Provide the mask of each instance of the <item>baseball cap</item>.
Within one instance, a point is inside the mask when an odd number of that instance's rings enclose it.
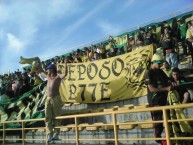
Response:
[[[45,69],[49,70],[47,69],[52,69],[56,71],[57,70],[55,64],[51,64]]]

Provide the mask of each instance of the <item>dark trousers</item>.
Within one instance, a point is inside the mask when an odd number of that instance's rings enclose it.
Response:
[[[153,124],[154,128],[154,134],[155,138],[161,138],[161,135],[163,131],[164,127],[163,128],[163,123],[155,123]],[[152,113],[151,111],[152,120],[155,121],[163,120],[163,112],[161,111],[153,111]],[[161,143],[161,140],[156,140],[157,143]]]
[[[185,55],[187,55],[187,51],[186,40],[184,37],[183,39],[181,39],[183,51],[184,56]]]

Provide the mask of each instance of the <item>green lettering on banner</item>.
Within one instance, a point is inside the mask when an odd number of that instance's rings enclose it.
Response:
[[[72,78],[72,75],[74,75],[74,70],[71,69],[76,67],[74,66],[76,65],[69,65],[68,71],[69,77],[69,79],[67,80],[71,81],[75,81],[75,78]]]
[[[77,66],[78,70],[79,78],[78,76],[79,79],[77,80],[82,80],[86,79],[81,76],[86,72],[86,66],[83,64],[81,64]],[[83,71],[82,72],[82,70],[83,70]]]
[[[102,68],[99,73],[99,77],[103,80],[107,79],[110,75],[111,73],[110,68],[105,65],[107,65],[111,62],[110,61],[106,61],[102,64]],[[101,72],[106,70],[107,72],[107,76],[106,77],[102,75],[106,74]]]
[[[85,93],[86,84],[79,84],[79,87],[84,89],[83,90],[81,93],[81,99],[83,103],[85,101],[85,97],[84,93]]]
[[[147,94],[147,87],[144,82],[144,77],[149,65],[149,60],[151,60],[153,53],[153,45],[149,45],[135,50],[131,52],[111,58],[95,61],[83,63],[68,63],[68,74],[66,78],[62,84],[60,88],[61,96],[63,101],[73,102],[96,103],[101,103],[110,102],[132,98],[143,96]],[[61,73],[63,68],[64,64],[58,64],[58,68]]]
[[[114,75],[118,77],[121,73],[124,68],[124,63],[122,59],[118,58],[116,59],[112,62],[112,71]],[[121,67],[119,68],[118,66],[117,68],[117,63],[120,63]],[[120,72],[116,72],[116,69],[118,68],[118,71],[120,68]]]
[[[95,93],[97,92],[95,92],[97,84],[96,83],[94,84],[89,84],[89,87],[94,87],[94,88],[91,95],[92,101],[96,101]]]
[[[97,65],[94,63],[92,63],[88,65],[87,70],[87,75],[90,80],[91,80],[97,75],[98,69]],[[94,76],[91,76],[91,73],[94,73],[94,75],[92,74]],[[94,68],[94,72],[93,70]]]
[[[101,84],[100,82],[101,88],[101,101],[110,101],[110,99],[111,95],[106,97],[105,96],[104,94],[106,94],[104,93],[108,91],[109,90],[105,88],[105,86],[111,84],[109,83],[102,82]]]
[[[74,84],[70,84],[69,87],[70,98],[68,99],[72,100],[76,100],[75,99],[76,93],[75,95],[76,91],[76,86]]]

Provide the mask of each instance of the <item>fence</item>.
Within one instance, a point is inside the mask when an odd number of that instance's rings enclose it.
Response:
[[[67,127],[71,127],[75,129],[75,136],[77,137],[70,139],[60,139],[63,141],[75,141],[77,145],[81,144],[80,143],[80,142],[91,141],[113,141],[115,145],[119,145],[119,141],[141,140],[148,140],[146,141],[153,140],[165,140],[167,141],[167,145],[171,145],[171,141],[174,140],[193,140],[193,137],[172,137],[170,134],[169,129],[169,125],[168,123],[174,122],[193,121],[193,118],[175,119],[168,120],[168,110],[175,109],[180,109],[189,108],[193,107],[193,103],[188,103],[190,104],[184,104],[168,106],[148,108],[130,109],[119,111],[100,112],[96,113],[81,114],[65,116],[61,116],[56,118],[57,119],[63,120],[68,119],[74,119],[75,124],[73,124]],[[155,137],[147,138],[120,138],[118,137],[118,133],[119,129],[118,126],[123,125],[130,125],[134,124],[138,125],[143,124],[151,124],[154,123],[163,123],[165,127],[165,137],[163,138],[153,138]],[[3,134],[2,139],[0,139],[2,141],[3,145],[5,145],[7,140],[20,140],[22,141],[22,145],[25,145],[27,140],[43,140],[47,143],[45,144],[48,145],[48,142],[46,142],[47,138],[47,135],[45,138],[41,139],[27,139],[25,133],[28,130],[32,130],[45,129],[45,127],[26,128],[25,125],[26,122],[29,122],[44,121],[44,118],[40,119],[20,120],[11,121],[7,121],[1,122],[0,123],[4,127],[0,130]],[[163,111],[163,120],[157,121],[144,121],[136,122],[118,123],[117,120],[117,115],[121,114],[132,113],[138,113],[154,111],[161,111],[159,110]],[[80,138],[79,135],[79,127],[88,127],[105,126],[112,126],[113,128],[114,138],[97,138],[99,139],[93,138]],[[79,124],[79,119],[85,117],[108,116],[107,115],[113,116],[112,117],[112,122],[107,124],[98,124],[96,123],[88,125],[89,124]],[[6,135],[6,131],[12,131],[15,130],[20,130],[22,133],[22,139],[15,139],[7,138]],[[23,127],[19,128],[6,128],[6,124],[8,124],[9,123],[21,123]],[[66,126],[57,126],[57,128],[63,128]]]

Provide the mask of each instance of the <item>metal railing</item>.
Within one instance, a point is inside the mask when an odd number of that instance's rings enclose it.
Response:
[[[169,127],[169,123],[174,122],[193,121],[193,118],[175,119],[168,119],[168,110],[175,109],[181,109],[193,107],[193,103],[188,103],[190,104],[184,104],[168,106],[156,107],[143,108],[135,109],[121,110],[106,112],[90,113],[86,114],[82,114],[63,116],[57,117],[55,118],[61,120],[70,119],[74,119],[75,124],[71,126],[67,126],[70,127],[75,128],[75,138],[67,139],[60,139],[63,141],[75,141],[77,145],[79,145],[81,140],[81,142],[88,141],[113,141],[115,145],[119,145],[119,141],[130,141],[137,140],[142,141],[147,140],[145,141],[156,140],[165,140],[167,141],[167,145],[171,145],[171,141],[174,140],[193,140],[193,137],[172,137],[170,136]],[[155,123],[163,123],[165,127],[165,137],[163,138],[157,138],[153,137],[149,138],[120,138],[118,137],[118,133],[119,129],[118,126],[122,125],[126,125],[137,124],[135,125],[144,124],[152,124]],[[22,141],[22,145],[25,145],[27,140],[43,140],[48,145],[48,142],[46,142],[47,137],[46,135],[45,138],[41,139],[27,139],[26,136],[25,132],[28,130],[32,130],[45,129],[45,127],[39,127],[27,128],[25,127],[25,123],[30,122],[44,121],[45,117],[40,119],[20,120],[10,121],[6,121],[0,122],[0,125],[1,123],[3,127],[0,131],[4,133],[3,134],[2,139],[0,139],[2,141],[3,145],[5,145],[7,140],[20,140]],[[140,113],[144,112],[161,111],[159,110],[163,111],[163,120],[157,121],[147,121],[120,123],[117,122],[117,115],[121,114]],[[80,138],[79,135],[79,127],[88,127],[88,126],[92,127],[101,126],[113,126],[114,138],[97,138],[99,139],[93,138]],[[111,123],[103,124],[80,125],[78,119],[86,117],[91,117],[106,116],[108,115],[112,116],[112,121]],[[12,131],[14,130],[20,130],[22,133],[22,139],[16,139],[6,138],[6,131]],[[10,124],[8,123],[21,123],[23,127],[19,128],[6,128],[6,124]],[[59,126],[55,128],[63,128],[66,126]]]

